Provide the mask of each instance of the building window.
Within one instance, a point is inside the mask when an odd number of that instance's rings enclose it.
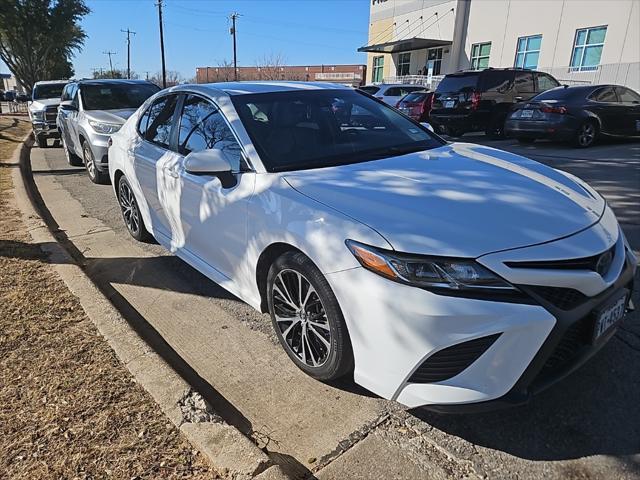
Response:
[[[538,66],[539,55],[541,46],[542,35],[536,35],[534,36],[520,37],[518,40],[514,66],[517,68],[532,69],[536,69]]]
[[[441,71],[441,65],[442,61],[443,49],[441,48],[428,49],[427,62],[424,75],[428,75],[429,69],[432,68],[432,75],[440,75]]]
[[[408,53],[400,53],[398,56],[398,62],[396,70],[396,76],[402,76],[409,75],[410,71],[410,67],[411,53],[407,52]]]
[[[596,70],[600,62],[603,47],[607,29],[606,25],[599,27],[595,27],[582,29],[578,29],[576,32],[574,47],[571,62],[571,70],[576,71],[581,71]]]
[[[491,47],[491,42],[474,44],[473,43],[471,54],[471,69],[476,70],[486,69],[489,65],[489,59]]]
[[[383,78],[384,56],[377,56],[373,58],[372,78],[372,82],[382,82]]]

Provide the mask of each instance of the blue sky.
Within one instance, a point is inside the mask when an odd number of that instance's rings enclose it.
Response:
[[[229,32],[228,15],[235,10],[241,15],[238,20],[238,65],[254,65],[259,58],[280,53],[288,64],[365,63],[365,55],[357,52],[357,48],[366,43],[370,0],[165,0],[164,16],[166,61],[168,70],[177,70],[186,78],[194,77],[196,66],[217,66],[222,60],[232,60],[232,41]],[[101,52],[109,50],[117,52],[113,57],[114,68],[126,69],[126,49],[125,34],[119,30],[128,28],[138,33],[132,39],[132,68],[143,78],[147,71],[152,74],[160,70],[159,38],[157,12],[154,0],[88,0],[87,5],[93,10],[82,22],[88,36],[83,50],[73,59],[77,77],[91,76],[92,68],[108,68],[108,57]]]

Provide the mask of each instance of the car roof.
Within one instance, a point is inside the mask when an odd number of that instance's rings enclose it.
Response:
[[[116,79],[82,79],[74,82],[80,85],[102,85],[125,84],[133,85],[136,84],[152,84],[152,82],[145,80]]]
[[[72,81],[73,80],[48,80],[46,81],[39,81],[34,84],[34,86],[44,85],[53,84],[66,84]]]
[[[342,85],[329,83],[315,82],[279,81],[254,81],[252,82],[225,82],[201,84],[183,84],[172,88],[172,91],[189,90],[196,89],[200,91],[207,91],[214,94],[223,92],[230,96],[259,93],[311,90],[329,90],[333,89],[348,90],[352,88]]]

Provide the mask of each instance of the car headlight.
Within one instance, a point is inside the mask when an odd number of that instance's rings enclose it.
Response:
[[[35,110],[37,111],[32,111],[32,116],[34,120],[38,120],[42,121],[44,120],[45,112],[44,110]]]
[[[431,290],[466,291],[517,291],[515,287],[471,259],[458,259],[447,257],[433,257],[417,255],[404,254],[376,248],[348,239],[345,244],[363,267],[386,278],[403,283]]]
[[[120,129],[121,125],[99,122],[90,120],[89,123],[92,128],[98,133],[103,134],[112,134],[116,132]]]

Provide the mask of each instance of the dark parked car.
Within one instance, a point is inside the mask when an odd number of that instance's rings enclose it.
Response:
[[[418,122],[429,122],[429,115],[431,108],[431,104],[433,93],[426,90],[422,90],[420,91],[412,92],[406,95],[397,103],[396,107],[403,113]]]
[[[489,68],[481,71],[465,71],[446,75],[439,84],[435,92],[430,115],[431,121],[441,132],[456,136],[473,131],[483,131],[492,136],[502,136],[505,119],[514,104],[531,98],[539,93],[560,85],[558,81],[550,75],[542,72],[514,68],[498,69]]]
[[[508,136],[513,137],[524,143],[540,138],[572,141],[577,147],[587,147],[593,144],[600,135],[632,137],[640,137],[640,94],[623,86],[608,85],[560,87],[544,92],[525,103],[517,104],[505,125],[505,132]]]

